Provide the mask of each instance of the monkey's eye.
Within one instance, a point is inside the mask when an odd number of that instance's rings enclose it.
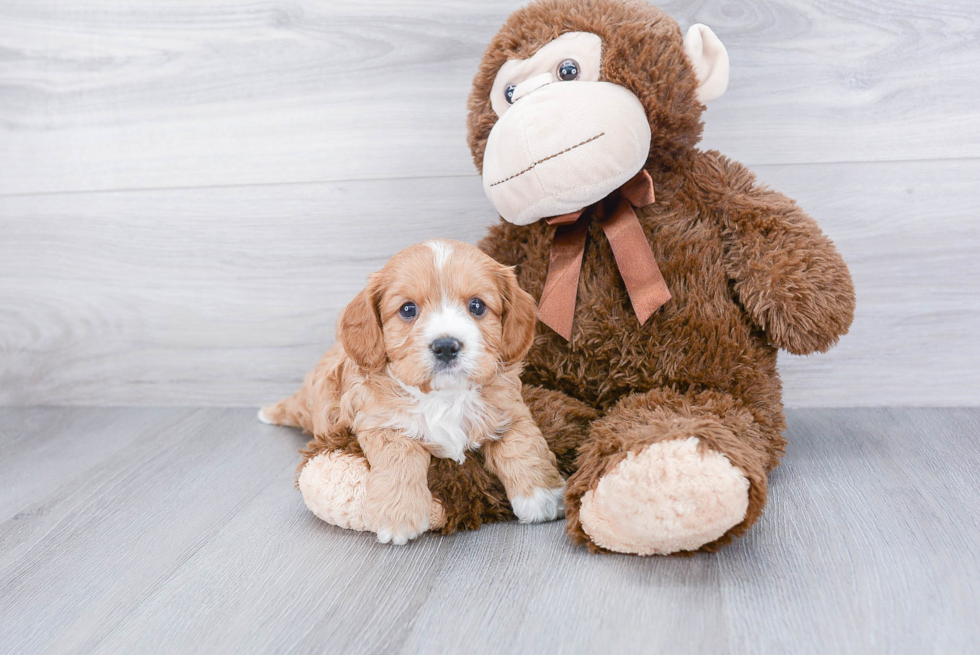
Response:
[[[580,74],[579,64],[574,59],[566,59],[559,64],[557,71],[558,78],[563,81],[571,81],[577,79]]]
[[[469,312],[475,316],[479,317],[485,314],[487,310],[487,306],[485,304],[481,299],[477,298],[472,298],[469,303]]]
[[[399,314],[403,319],[410,320],[416,317],[418,313],[417,305],[413,302],[409,301],[402,306],[399,310]]]
[[[513,104],[513,95],[517,85],[509,84],[505,89],[504,93],[506,101],[510,104]]]

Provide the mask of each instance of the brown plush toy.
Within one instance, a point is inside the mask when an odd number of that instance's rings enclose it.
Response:
[[[848,329],[854,313],[853,285],[845,263],[817,225],[788,198],[759,184],[745,167],[715,152],[698,150],[704,104],[725,92],[729,62],[723,45],[708,28],[696,24],[684,36],[676,22],[648,3],[605,0],[542,0],[514,12],[492,40],[482,60],[469,101],[468,140],[488,195],[503,217],[479,246],[503,264],[515,266],[519,284],[539,302],[541,322],[523,374],[524,396],[567,477],[566,507],[568,535],[593,549],[648,555],[717,548],[746,531],[760,516],[767,498],[767,474],[777,465],[786,441],[776,349],[798,354],[827,351]],[[309,506],[322,518],[345,527],[358,527],[358,497],[366,465],[351,435],[316,435],[299,483]],[[484,470],[478,453],[462,464],[434,459],[428,481],[446,532],[513,518],[502,485]]]

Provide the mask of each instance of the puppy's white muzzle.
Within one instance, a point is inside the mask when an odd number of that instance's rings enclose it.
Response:
[[[423,332],[423,341],[426,345],[430,366],[433,376],[447,375],[451,377],[465,377],[471,374],[476,364],[476,359],[483,350],[482,334],[474,320],[466,309],[458,305],[443,301],[442,305],[427,317]],[[444,347],[448,345],[439,343],[445,340],[456,341],[456,353],[451,357],[442,356],[437,345]]]

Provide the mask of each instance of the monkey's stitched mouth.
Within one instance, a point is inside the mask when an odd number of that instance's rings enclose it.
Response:
[[[596,140],[604,135],[604,131],[575,145],[569,147],[559,152],[539,160],[533,163],[526,168],[506,178],[488,185],[493,187],[518,177],[530,171],[540,164],[567,153],[579,147]]]

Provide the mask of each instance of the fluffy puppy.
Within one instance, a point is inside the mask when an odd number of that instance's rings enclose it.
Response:
[[[428,529],[433,500],[426,480],[431,456],[464,462],[467,450],[482,449],[486,467],[502,481],[515,514],[523,522],[551,521],[563,515],[564,482],[557,469],[555,458],[521,398],[521,364],[533,341],[536,312],[534,300],[518,286],[514,273],[468,243],[434,239],[396,253],[381,271],[370,275],[367,287],[345,308],[338,322],[338,339],[294,396],[262,410],[259,417],[266,422],[300,427],[315,435],[347,430],[355,436],[369,464],[364,503],[365,524],[384,543],[404,544]]]

